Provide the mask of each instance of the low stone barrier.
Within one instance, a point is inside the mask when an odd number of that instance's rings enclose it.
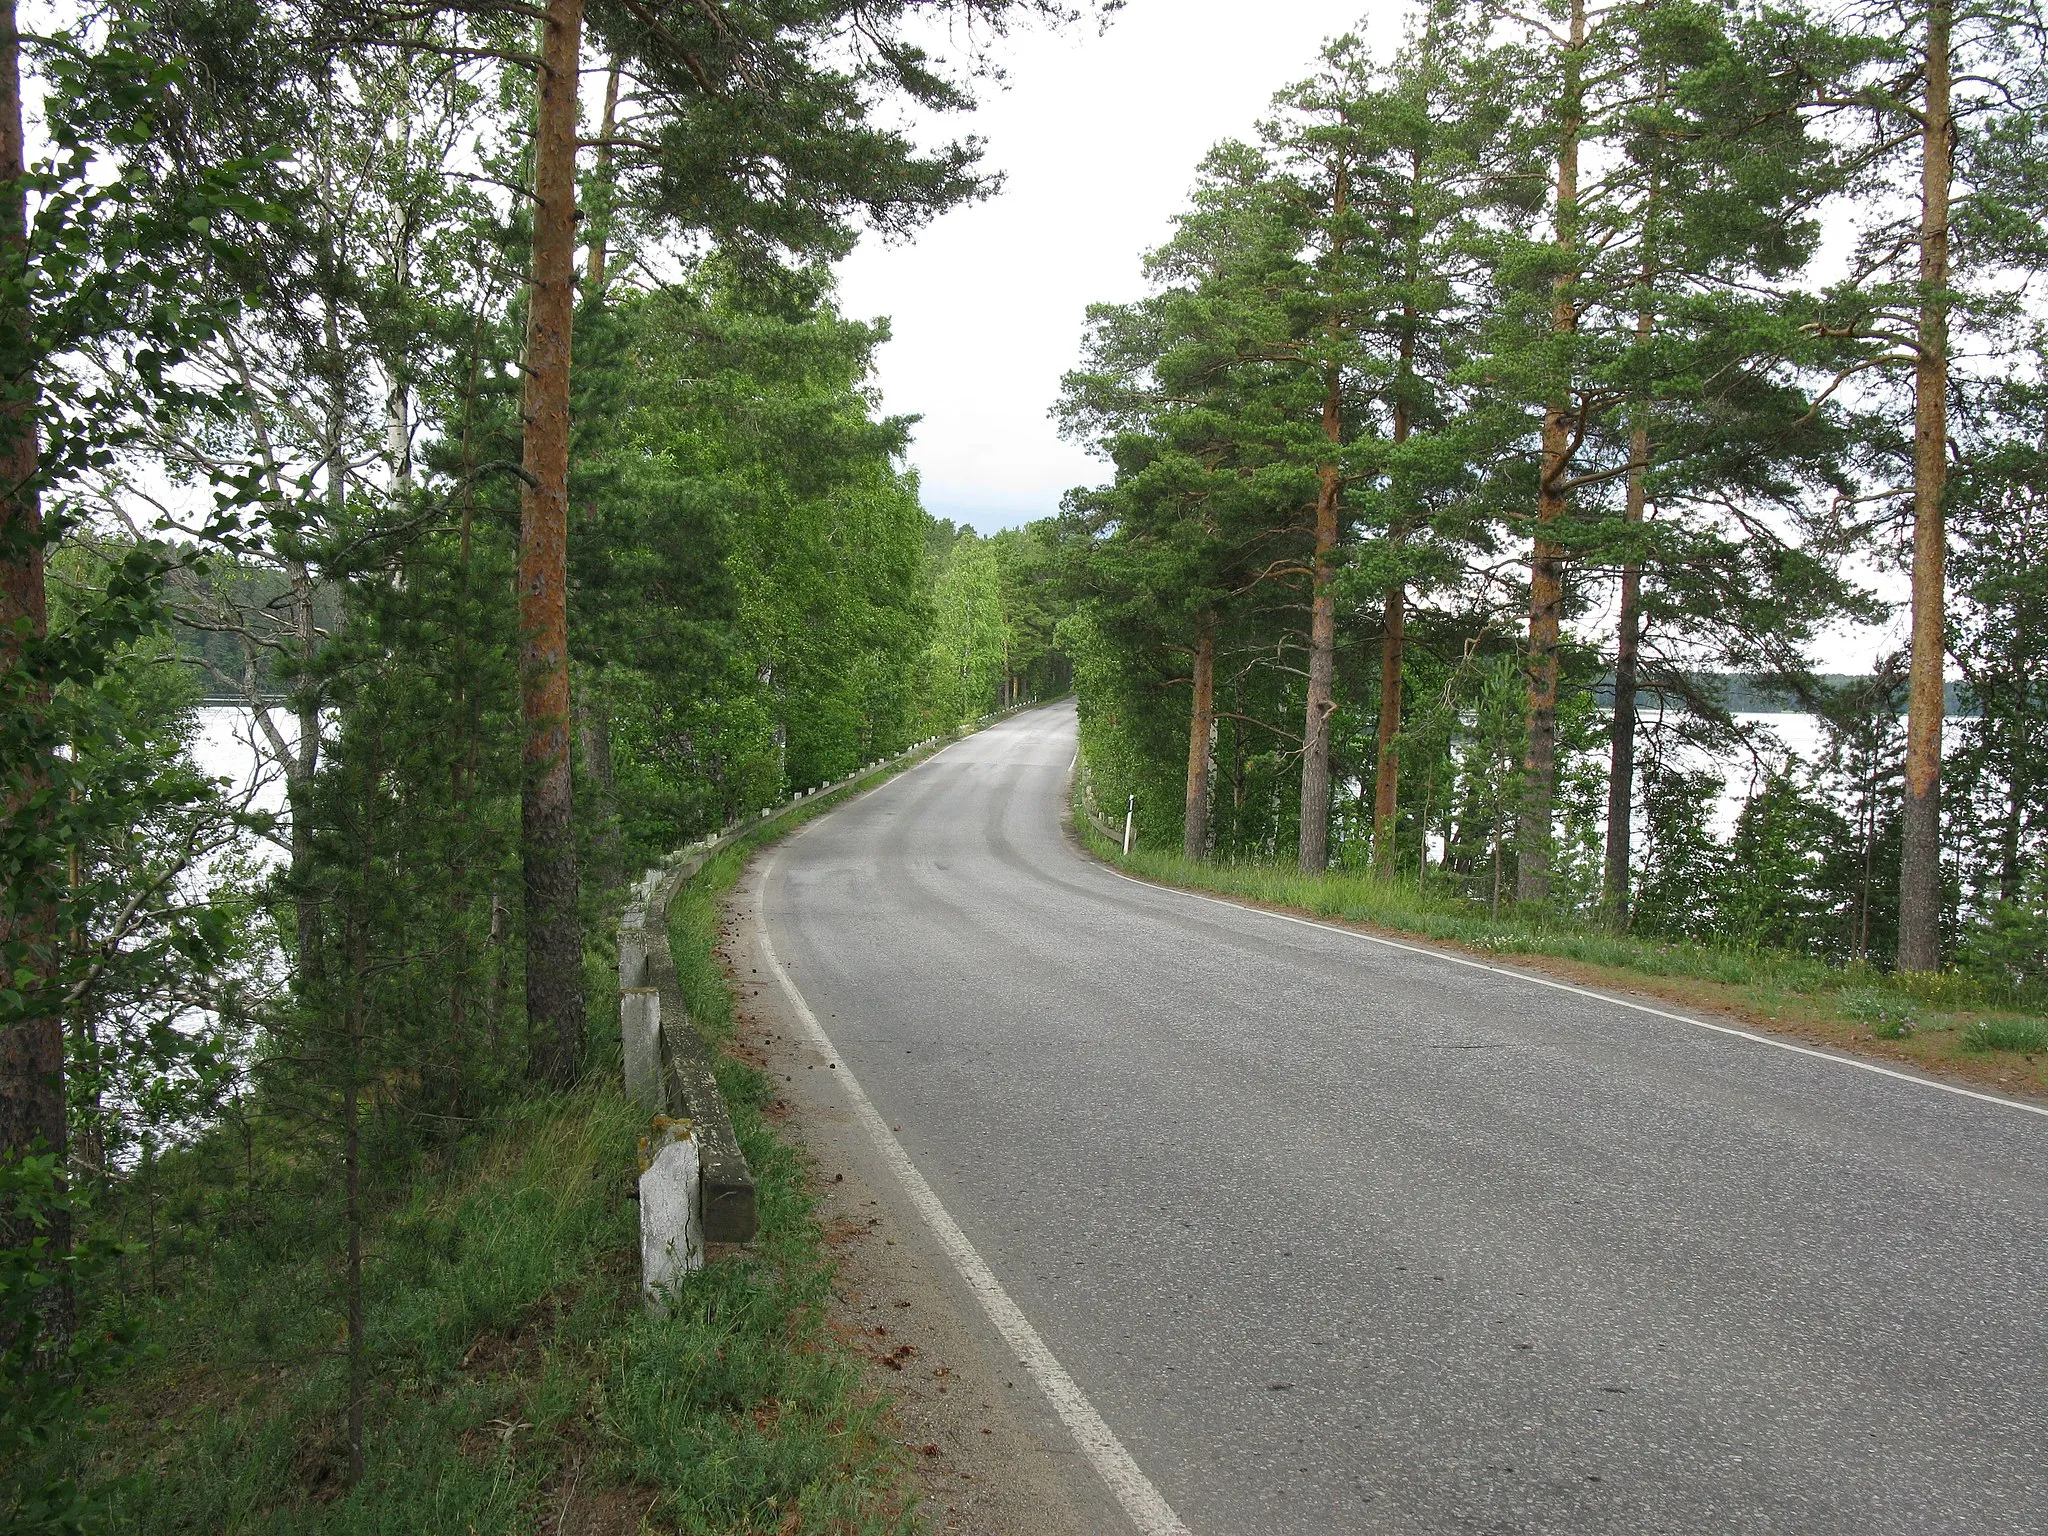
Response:
[[[832,783],[814,787],[678,851],[635,883],[619,925],[618,957],[624,1077],[627,1095],[647,1115],[650,1128],[640,1143],[640,1207],[643,1290],[652,1305],[682,1273],[703,1265],[706,1243],[745,1243],[754,1237],[758,1224],[754,1184],[713,1071],[710,1049],[693,1026],[678,984],[668,938],[668,911],[676,893],[718,853],[826,795],[848,788],[1036,704],[1032,700],[986,716],[947,735],[929,738]]]
[[[1080,762],[1079,769],[1081,780],[1083,813],[1098,834],[1121,848],[1125,840],[1125,828],[1120,825],[1113,825],[1101,812],[1096,802],[1092,775],[1085,762]]]

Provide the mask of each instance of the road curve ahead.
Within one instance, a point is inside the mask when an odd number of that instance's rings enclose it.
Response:
[[[1320,928],[1130,882],[1084,856],[1061,827],[1076,732],[1070,705],[1002,723],[813,825],[774,854],[763,875],[762,918],[789,977],[941,1203],[1128,1453],[1194,1536],[1276,1532],[2048,1532],[2048,1120]]]

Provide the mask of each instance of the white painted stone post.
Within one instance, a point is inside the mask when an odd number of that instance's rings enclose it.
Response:
[[[652,1134],[641,1141],[639,1197],[644,1298],[649,1306],[662,1305],[663,1293],[685,1273],[702,1267],[704,1258],[699,1213],[701,1176],[699,1150],[690,1122],[657,1118]]]
[[[621,990],[620,999],[624,1073],[628,1098],[651,1116],[665,1108],[659,1048],[660,1032],[660,995],[657,987],[637,986]]]
[[[622,991],[643,985],[646,973],[647,947],[645,936],[639,921],[622,925],[619,937],[619,985]],[[637,912],[630,916],[640,918],[645,915]]]

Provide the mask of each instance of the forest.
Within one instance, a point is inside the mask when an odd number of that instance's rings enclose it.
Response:
[[[1958,967],[2006,998],[2038,990],[2048,967],[2048,773],[2038,748],[2048,621],[2048,447],[2040,281],[2048,265],[2048,34],[2028,6],[1561,3],[1528,11],[1443,0],[1414,13],[1398,51],[1339,38],[1250,134],[1213,148],[1137,302],[1097,306],[1059,408],[1064,430],[1110,463],[1109,482],[1071,493],[1062,520],[1078,610],[1069,622],[1088,761],[1104,804],[1138,804],[1142,841],[1186,858],[1356,870],[1480,910],[1910,974]],[[1793,743],[1748,713],[1769,699],[1818,721],[1817,744]],[[1719,808],[1733,762],[1733,825]]]
[[[536,1229],[524,1280],[486,1182],[467,1221],[406,1215],[429,1170],[631,1165],[631,1129],[600,1091],[618,1057],[612,930],[626,883],[673,848],[1000,706],[1063,689],[1049,524],[984,536],[928,515],[904,455],[912,422],[880,412],[871,371],[887,327],[837,310],[831,266],[864,231],[900,237],[993,186],[970,140],[920,146],[892,125],[902,111],[956,112],[1009,28],[1071,19],[1036,0],[858,3],[384,5],[380,0],[153,0],[0,12],[0,442],[6,986],[0,997],[0,1522],[5,1530],[443,1528],[431,1502],[479,1475],[462,1529],[530,1529],[564,1455],[555,1439],[527,1466],[508,1432],[497,1468],[463,1449],[480,1418],[541,1416],[529,1399],[407,1421],[420,1380],[459,1380],[477,1349],[435,1355],[405,1318],[517,1317],[564,1287],[632,1311],[594,1232],[618,1219],[627,1174],[603,1182],[603,1210]],[[780,1370],[814,1349],[802,1220],[791,1215],[776,1250],[728,1278]],[[789,1501],[867,1498],[820,1492],[839,1463],[845,1383],[826,1370],[813,1466],[786,1453]],[[725,1530],[782,1496],[767,1473],[703,1497],[666,1484],[676,1521]],[[199,751],[206,716],[228,714],[261,771],[223,775]],[[716,1296],[643,1348],[728,1348]],[[904,32],[915,11],[936,9],[962,29],[957,57],[933,57]],[[203,1423],[158,1421],[163,1404],[205,1406]],[[635,1368],[591,1344],[579,1369]]]
[[[632,1114],[619,1097],[614,924],[628,884],[672,849],[1001,707],[1076,694],[1085,785],[1181,866],[1358,874],[1474,913],[1806,958],[1846,975],[1965,977],[1974,997],[2036,1008],[2048,980],[2048,743],[2034,737],[2048,659],[2048,385],[2038,279],[2048,267],[2048,31],[2017,1],[1762,6],[1746,0],[1428,2],[1394,48],[1341,36],[1252,132],[1212,150],[1136,301],[1095,307],[1055,414],[1109,469],[1040,521],[987,535],[930,515],[875,373],[888,322],[841,311],[833,269],[864,237],[899,241],[998,187],[977,139],[945,132],[995,81],[1006,36],[1107,18],[1118,0],[0,0],[0,1530],[911,1531],[898,1453],[821,1321],[832,1272],[766,1078],[733,1056],[718,1067],[763,1190],[762,1245],[712,1266],[667,1317],[642,1315],[630,1268]],[[675,963],[703,1031],[732,1029],[715,885],[678,901]],[[237,721],[259,773],[222,776],[202,748],[221,717]],[[1821,723],[1820,749],[1793,751],[1756,714],[1792,704]],[[1893,636],[1869,656],[1828,651],[1845,632]],[[1717,823],[1730,760],[1743,787],[1731,826]]]

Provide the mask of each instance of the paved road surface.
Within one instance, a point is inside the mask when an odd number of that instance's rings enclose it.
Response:
[[[2048,1120],[1315,928],[1131,883],[1086,858],[1060,826],[1075,736],[1070,706],[1007,721],[816,824],[777,853],[765,874],[763,917],[789,975],[947,1210],[1139,1466],[1195,1536],[1274,1532],[2048,1532]]]

